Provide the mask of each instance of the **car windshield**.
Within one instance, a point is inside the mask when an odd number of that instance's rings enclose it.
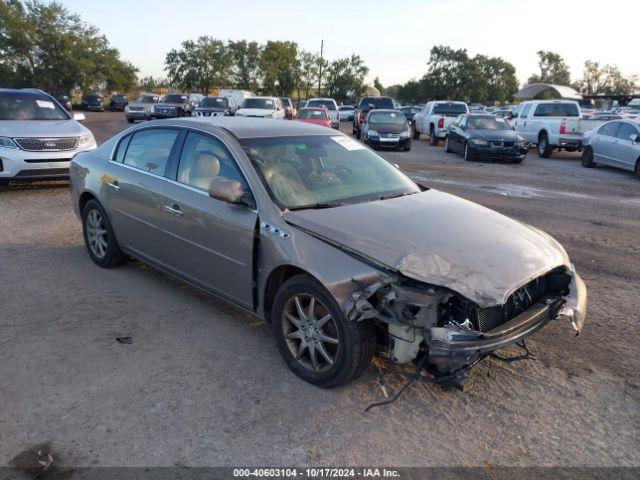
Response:
[[[407,122],[406,118],[402,112],[377,112],[373,111],[369,116],[369,123],[374,124],[390,124],[401,125]]]
[[[207,108],[228,108],[228,99],[219,97],[212,97],[210,98],[206,98],[201,101],[200,107]]]
[[[467,113],[467,108],[466,104],[456,103],[436,103],[433,110],[433,114],[446,115],[457,115]]]
[[[327,108],[329,110],[336,110],[336,105],[334,101],[332,100],[322,100],[318,99],[320,100],[310,100],[308,101],[306,106],[311,107],[319,107],[323,106]]]
[[[480,117],[469,116],[467,123],[469,129],[490,130],[507,130],[511,129],[510,127],[504,119],[492,116],[478,116]]]
[[[325,110],[304,108],[298,111],[297,118],[304,119],[314,119],[318,120],[327,118]]]
[[[392,99],[387,97],[365,97],[360,100],[359,105],[359,109],[367,110],[371,108],[370,105],[373,105],[373,108],[380,109],[391,109],[395,108],[394,103]]]
[[[281,98],[281,103],[282,101],[283,106],[287,107],[291,107],[292,105],[291,100],[288,98]]]
[[[338,110],[343,111],[347,111],[354,110],[354,107],[350,106],[342,106],[338,108],[340,109]]]
[[[275,103],[273,99],[265,98],[248,98],[243,101],[241,108],[246,108],[267,109],[271,110],[275,109]]]
[[[70,117],[57,103],[47,96],[29,93],[14,93],[5,92],[0,94],[0,120],[68,120]]]
[[[154,96],[148,95],[144,95],[146,96],[142,96],[137,99],[136,103],[145,103],[143,104],[152,103],[157,103],[158,99],[159,98]]]
[[[113,95],[111,98],[112,100],[117,101],[121,101],[125,100],[125,96],[121,95]]]
[[[167,94],[164,99],[164,103],[185,103],[188,101],[188,97],[186,95],[174,94]]]
[[[360,143],[346,136],[311,135],[270,138],[242,138],[241,143],[255,167],[261,174],[264,184],[276,202],[283,208],[294,209],[330,207],[345,203],[353,203],[376,200],[382,197],[416,193],[420,191],[419,187],[410,179],[378,155]]]

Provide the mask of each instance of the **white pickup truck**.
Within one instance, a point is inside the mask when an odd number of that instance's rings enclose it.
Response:
[[[422,133],[429,134],[430,140],[430,144],[434,146],[438,145],[440,139],[445,139],[450,124],[456,119],[458,115],[470,113],[467,104],[463,102],[439,101],[431,101],[426,103],[420,112],[415,114],[413,122],[414,124],[413,138],[418,139]]]
[[[571,100],[535,100],[524,102],[518,105],[511,120],[512,125],[517,133],[522,136],[527,144],[537,146],[539,157],[549,158],[554,150],[581,151],[582,147],[583,134],[588,131],[600,126],[605,121],[583,119],[581,110],[578,102]]]

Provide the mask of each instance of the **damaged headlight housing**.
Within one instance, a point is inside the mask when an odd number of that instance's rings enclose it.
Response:
[[[8,137],[0,137],[0,147],[13,148],[18,148],[17,144],[10,138]]]
[[[380,135],[379,134],[376,130],[371,130],[371,129],[367,131],[368,136],[372,137],[376,137]]]
[[[477,138],[472,138],[474,139],[470,139],[470,142],[476,145],[486,146],[488,143],[486,140]]]

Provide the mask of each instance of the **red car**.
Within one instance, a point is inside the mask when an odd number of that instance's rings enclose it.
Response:
[[[305,107],[299,109],[296,116],[295,120],[303,122],[316,124],[331,128],[331,118],[326,107]]]

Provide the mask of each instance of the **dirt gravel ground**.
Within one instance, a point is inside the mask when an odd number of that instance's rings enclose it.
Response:
[[[0,443],[0,466],[38,445],[49,445],[60,464],[77,466],[268,465],[521,466],[640,466],[640,306],[640,181],[631,174],[609,168],[583,169],[576,154],[555,155],[550,159],[539,159],[533,150],[523,165],[469,163],[420,139],[409,153],[382,153],[387,158],[429,186],[461,196],[548,231],[563,244],[589,287],[589,310],[583,334],[574,338],[569,324],[553,323],[533,336],[529,342],[538,359],[509,364],[485,361],[470,374],[470,390],[464,393],[416,383],[396,404],[363,412],[367,405],[400,388],[407,370],[377,358],[359,382],[334,390],[321,390],[293,377],[281,360],[268,327],[219,300],[134,262],[114,270],[103,270],[93,265],[83,247],[80,225],[72,211],[66,181],[15,187],[0,194]],[[127,126],[120,113],[89,114],[86,123],[100,142]],[[132,336],[132,344],[117,344],[117,336]]]

